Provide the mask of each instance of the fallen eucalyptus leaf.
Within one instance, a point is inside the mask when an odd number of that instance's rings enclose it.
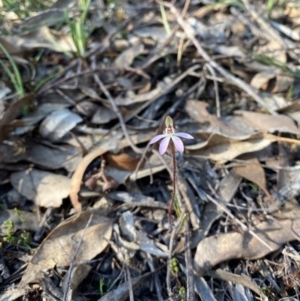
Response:
[[[199,276],[203,276],[210,269],[221,262],[233,259],[242,259],[251,260],[260,258],[278,249],[287,242],[299,239],[300,223],[300,219],[293,220],[282,220],[284,221],[272,220],[260,224],[252,231],[269,246],[269,248],[249,233],[239,233],[235,232],[218,234],[203,239],[198,246],[194,258],[195,268]]]
[[[26,198],[35,202],[38,206],[47,207],[60,207],[63,199],[69,195],[71,182],[70,179],[62,175],[52,173],[47,171],[43,171],[35,169],[25,171],[27,170],[12,173],[10,178],[12,186],[21,194],[25,196]]]
[[[42,137],[50,140],[51,141],[56,141],[63,137],[66,134],[72,129],[79,123],[82,121],[82,118],[78,115],[72,112],[67,109],[62,110],[56,111],[51,114],[44,120],[40,126],[39,131]]]
[[[112,231],[112,220],[103,216],[99,211],[89,212],[84,212],[79,216],[73,217],[63,222],[48,235],[42,243],[28,265],[26,270],[19,285],[21,287],[34,281],[38,281],[45,277],[44,273],[49,270],[55,267],[68,267],[72,262],[77,265],[87,262],[102,252],[107,246],[111,237]],[[89,226],[85,229],[89,221],[90,220]]]

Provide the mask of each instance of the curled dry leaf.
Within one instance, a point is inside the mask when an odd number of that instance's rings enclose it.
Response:
[[[34,169],[30,170],[26,170],[18,172],[12,173],[10,179],[13,186],[19,193],[23,195],[28,199],[34,201],[38,206],[47,207],[60,207],[63,199],[69,195],[71,182],[70,179],[62,175],[55,174],[50,172]]]
[[[247,140],[238,140],[232,139],[216,134],[211,135],[208,140],[202,143],[190,146],[186,146],[186,149],[192,151],[191,153],[195,155],[199,155],[217,161],[225,162],[233,159],[242,154],[248,153],[264,149],[273,142],[277,140],[277,138],[270,134],[257,133],[253,135]]]
[[[53,141],[59,140],[61,138],[77,125],[77,123],[81,122],[82,118],[78,115],[72,112],[67,109],[62,110],[56,111],[51,114],[42,122],[40,126],[39,131],[42,137],[50,140]]]
[[[45,118],[47,116],[54,111],[61,110],[65,108],[67,104],[49,103],[42,103],[32,112],[31,112],[27,115],[22,117],[22,119],[18,120],[21,126],[17,127],[14,132],[15,134],[20,135],[25,133],[32,129],[34,125],[35,125]],[[15,120],[14,125],[16,122]]]
[[[259,159],[255,158],[253,159],[248,160],[245,165],[241,165],[233,167],[233,171],[238,175],[256,184],[261,188],[268,198],[271,204],[275,205],[275,203],[272,197],[267,189],[265,174],[264,170],[260,164]]]
[[[107,152],[104,156],[105,161],[110,165],[113,167],[118,168],[129,171],[134,171],[136,168],[140,160],[140,157],[133,157],[126,153],[118,154],[120,155],[115,155],[108,153]],[[142,169],[143,165],[143,163],[141,166]]]
[[[19,52],[29,49],[30,50],[38,48],[47,48],[59,52],[65,52],[70,51],[75,52],[76,48],[73,40],[72,39],[71,35],[66,34],[62,34],[50,29],[44,25],[38,29],[24,34],[11,36],[1,37],[5,42],[16,47],[15,49]]]
[[[40,246],[28,266],[24,274],[20,283],[20,288],[25,285],[34,281],[38,281],[43,278],[46,271],[51,269],[55,266],[60,267],[66,267],[70,265],[71,261],[77,265],[87,262],[102,252],[107,246],[112,234],[112,220],[105,217],[99,212],[96,211],[85,212],[75,218],[73,217],[63,222],[49,234]],[[91,216],[92,215],[91,221],[88,228],[85,230]]]
[[[94,109],[94,114],[91,120],[92,123],[97,124],[106,124],[111,121],[117,119],[117,116],[115,112],[103,106],[98,106],[98,107],[95,111]]]
[[[276,69],[271,68],[266,70],[265,70],[258,73],[253,77],[250,84],[251,84],[251,86],[257,89],[261,89],[266,90],[268,86],[269,81],[274,78],[278,72]]]
[[[92,268],[92,266],[87,264],[81,264],[81,265],[74,267],[74,268],[71,273],[70,282],[67,280],[70,280],[66,276],[63,282],[63,290],[64,292],[67,291],[73,296],[74,290],[76,290],[81,283],[87,276],[91,270]],[[76,298],[74,297],[70,299],[73,300]]]
[[[266,55],[272,58],[281,63],[285,64],[287,61],[287,57],[286,52],[282,50],[282,44],[278,41],[273,40],[273,41],[270,42],[261,46],[256,46],[254,47],[254,51],[263,56]]]
[[[44,10],[36,14],[32,17],[30,17],[24,20],[20,25],[21,28],[27,28],[25,29],[34,28],[38,28],[42,26],[43,25],[47,25],[49,26],[57,24],[58,22],[62,22],[65,18],[65,10],[68,10],[68,13],[70,13],[72,8],[76,2],[76,0],[57,0],[59,1],[54,1],[54,3],[50,8],[49,6],[49,10]]]
[[[119,68],[129,68],[132,63],[135,57],[136,57],[144,52],[144,44],[137,44],[127,49],[120,54],[115,60],[115,66]]]
[[[117,134],[111,141],[107,142],[100,146],[96,148],[84,157],[79,164],[76,169],[71,179],[70,199],[73,206],[77,212],[81,212],[82,207],[78,199],[78,193],[80,189],[84,173],[89,164],[96,158],[106,153],[107,151],[115,149],[117,146],[117,141],[120,137],[119,138]]]
[[[255,133],[255,129],[245,120],[238,119],[235,115],[225,120],[222,120],[211,114],[207,110],[208,104],[204,102],[196,100],[189,100],[186,104],[185,109],[191,118],[199,123],[203,124],[203,128],[202,132],[219,134],[228,137],[236,139],[244,139],[248,138]],[[206,127],[205,124],[209,124]]]
[[[195,267],[198,275],[202,276],[210,269],[221,262],[233,259],[241,259],[241,258],[249,260],[260,258],[278,249],[283,244],[293,240],[299,239],[298,234],[300,230],[300,219],[293,220],[287,220],[279,221],[273,220],[259,224],[253,231],[270,247],[268,248],[249,233],[227,233],[219,234],[203,239],[199,244],[196,251],[194,259]]]
[[[72,146],[68,145],[63,145],[57,146],[47,143],[47,145],[33,141],[29,140],[21,140],[14,143],[13,142],[3,145],[5,144],[0,145],[0,156],[3,151],[5,155],[2,162],[9,163],[14,163],[22,161],[25,161],[33,163],[40,167],[43,167],[49,169],[53,169],[64,168],[70,172],[74,170],[82,156],[78,149]]]

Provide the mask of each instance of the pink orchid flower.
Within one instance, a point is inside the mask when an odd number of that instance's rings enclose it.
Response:
[[[182,140],[178,137],[181,137],[187,139],[194,139],[192,136],[186,133],[175,133],[175,131],[173,127],[173,121],[172,119],[169,115],[166,119],[165,123],[166,125],[165,134],[158,135],[151,139],[150,144],[157,143],[160,139],[161,141],[159,147],[159,152],[162,156],[165,153],[170,143],[171,141],[177,151],[182,152],[184,151],[184,146]]]

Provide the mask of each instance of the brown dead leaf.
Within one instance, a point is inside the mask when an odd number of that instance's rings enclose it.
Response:
[[[275,84],[271,87],[270,88],[270,92],[273,93],[283,93],[287,92],[294,83],[295,79],[292,77],[288,75],[284,74],[277,74]]]
[[[102,252],[107,246],[112,234],[112,220],[103,216],[103,213],[95,211],[93,212],[89,211],[83,213],[75,218],[73,217],[63,222],[49,234],[40,246],[27,267],[20,283],[20,287],[32,282],[37,281],[45,277],[44,273],[56,266],[61,267],[65,267],[69,266],[72,260],[75,265],[84,263],[90,260]],[[92,218],[89,227],[85,230],[86,226],[92,214]],[[78,246],[81,241],[81,243],[77,254],[76,254]]]
[[[2,146],[0,149],[5,154],[3,162],[8,163],[14,163],[22,161],[25,161],[33,163],[41,167],[52,169],[64,168],[70,172],[74,171],[78,163],[81,159],[82,155],[80,151],[76,148],[72,146],[68,145],[63,145],[57,146],[49,143],[45,144],[39,143],[33,140],[18,140],[20,141],[10,143]]]
[[[7,127],[20,113],[22,108],[23,108],[27,105],[34,99],[34,95],[30,94],[12,103],[4,113],[0,120],[0,143],[4,140],[8,131],[8,127]]]
[[[29,50],[39,48],[47,48],[59,52],[64,52],[68,51],[75,52],[76,48],[73,40],[70,34],[62,34],[50,29],[46,25],[36,30],[31,32],[19,35],[1,37],[7,43],[13,45],[20,51],[25,50]]]
[[[268,86],[269,81],[275,77],[278,72],[276,69],[271,69],[270,67],[270,69],[257,73],[252,79],[250,85],[257,89],[261,89],[266,90]]]
[[[231,160],[242,154],[248,153],[264,149],[273,142],[278,140],[275,136],[268,134],[259,133],[252,135],[248,140],[237,140],[229,138],[216,134],[211,135],[207,141],[194,145],[186,146],[186,149],[190,151],[194,155],[199,155],[208,158],[212,160],[224,162]]]
[[[221,262],[233,259],[242,259],[251,260],[260,258],[276,250],[281,247],[281,245],[293,240],[299,239],[298,234],[300,230],[300,219],[295,220],[273,221],[264,222],[260,224],[253,230],[269,247],[269,248],[263,244],[249,233],[224,233],[205,238],[200,242],[197,248],[194,260],[195,260],[195,267],[199,275],[202,276],[210,269]]]
[[[91,122],[95,124],[106,124],[111,121],[117,119],[117,116],[115,112],[103,106],[99,106],[94,112]]]
[[[275,116],[256,112],[244,111],[235,111],[236,114],[240,114],[241,115],[254,127],[264,132],[274,133],[275,132],[289,133],[299,135],[300,132],[298,128],[290,117],[283,115],[277,115]]]
[[[70,279],[69,280],[68,275],[67,273],[65,279],[64,277],[63,286],[63,291],[69,291],[69,294],[73,295],[74,292],[85,278],[87,277],[92,268],[92,266],[87,264],[82,264],[78,266],[75,266],[71,273]],[[74,297],[70,299],[73,300],[77,297]]]
[[[274,205],[275,203],[268,190],[267,191],[265,173],[263,168],[262,168],[258,159],[254,158],[249,160],[248,161],[245,165],[233,167],[233,171],[238,175],[254,183],[260,187],[264,192],[268,198],[270,202]]]
[[[216,116],[211,114],[207,111],[208,103],[200,101],[194,100],[190,100],[186,102],[185,109],[191,118],[196,121],[204,125],[203,128],[203,132],[220,134],[221,135],[237,139],[246,139],[256,131],[244,120],[234,120],[234,116],[225,120],[218,119]],[[207,123],[209,124],[206,127],[205,124]]]
[[[287,115],[288,116],[294,120],[297,121],[298,124],[300,124],[300,100],[295,100],[294,102],[278,110],[278,113]]]
[[[144,52],[144,44],[138,44],[129,48],[124,51],[116,58],[114,63],[116,67],[121,68],[129,68],[132,63],[135,57],[136,57]]]
[[[32,17],[28,18],[21,23],[20,26],[22,28],[27,28],[25,29],[33,28],[37,28],[45,25],[50,26],[57,24],[59,22],[63,21],[65,17],[64,14],[64,10],[67,10],[69,14],[71,13],[71,9],[74,5],[76,2],[76,0],[58,0],[48,9],[50,10],[44,10],[37,14]]]
[[[140,160],[140,157],[133,157],[126,153],[123,153],[118,155],[114,155],[110,153],[107,153],[103,156],[106,162],[113,167],[118,168],[129,171],[134,171],[136,168]],[[141,169],[143,166],[142,164]]]
[[[62,175],[52,173],[47,171],[43,171],[35,169],[30,170],[26,170],[12,173],[10,178],[12,186],[22,195],[28,199],[34,201],[36,205],[48,208],[49,207],[54,207],[56,208],[61,206],[63,199],[69,195],[71,182],[69,178]]]
[[[287,58],[286,53],[283,48],[283,44],[278,41],[274,40],[264,45],[255,46],[254,49],[254,51],[258,53],[258,54],[265,55],[278,61],[285,64],[287,62]]]

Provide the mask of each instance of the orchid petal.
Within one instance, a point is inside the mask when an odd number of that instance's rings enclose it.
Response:
[[[168,136],[164,138],[160,143],[159,150],[159,152],[162,156],[166,151],[167,149],[171,138],[170,135],[166,135]]]
[[[194,137],[186,133],[175,133],[174,135],[178,137],[180,137],[188,139],[194,139]]]
[[[181,152],[185,151],[184,150],[184,146],[183,143],[180,138],[177,137],[173,135],[172,138],[172,140],[176,149]]]
[[[167,134],[160,134],[162,135],[158,135],[151,139],[150,144],[156,143],[158,141],[163,138],[167,137],[169,135]]]

